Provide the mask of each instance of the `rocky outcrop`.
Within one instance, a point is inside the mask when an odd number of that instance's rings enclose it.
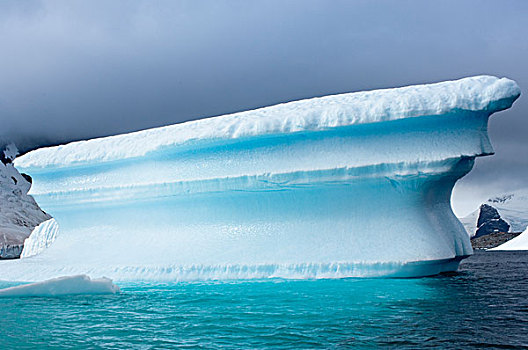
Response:
[[[506,221],[502,219],[499,213],[495,208],[490,205],[486,204],[481,204],[480,209],[479,216],[477,222],[477,230],[475,236],[472,238],[478,238],[492,233],[505,232],[509,232],[510,226]]]
[[[19,258],[22,253],[24,246],[23,244],[16,244],[12,245],[3,243],[0,246],[0,259],[15,259]]]
[[[33,197],[27,194],[31,186],[31,177],[19,173],[12,163],[17,153],[16,147],[11,144],[0,148],[0,259],[9,259],[18,258],[22,252],[25,240],[31,233],[34,228],[42,222],[51,218],[48,214],[41,210],[33,198]]]
[[[496,233],[491,233],[477,238],[473,238],[471,241],[472,247],[475,249],[489,249],[497,247],[521,234],[520,232],[515,233],[501,232],[494,232]]]

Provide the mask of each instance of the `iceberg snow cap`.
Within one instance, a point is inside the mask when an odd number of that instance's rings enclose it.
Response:
[[[383,122],[416,117],[447,114],[455,110],[483,111],[491,113],[508,108],[520,94],[520,89],[513,80],[488,76],[475,76],[452,81],[395,88],[339,94],[290,102],[248,111],[208,118],[120,135],[75,142],[64,145],[38,149],[18,158],[16,162],[17,167],[26,168],[43,168],[49,166],[59,167],[95,162],[106,162],[142,156],[165,147],[176,147],[182,145],[265,135],[321,130],[352,125]]]

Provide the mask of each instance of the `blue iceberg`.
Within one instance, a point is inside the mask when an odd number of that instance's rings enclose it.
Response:
[[[55,241],[37,256],[0,263],[0,280],[39,280],[67,274],[105,275],[115,280],[171,280],[262,278],[323,278],[373,276],[424,276],[457,269],[460,260],[473,253],[468,236],[451,209],[450,198],[454,183],[471,170],[475,157],[493,154],[487,133],[487,121],[492,113],[509,108],[521,93],[513,80],[486,75],[441,83],[336,95],[291,102],[265,108],[120,135],[35,150],[15,160],[16,168],[33,176],[34,184],[30,192],[44,209],[54,217],[59,226]]]

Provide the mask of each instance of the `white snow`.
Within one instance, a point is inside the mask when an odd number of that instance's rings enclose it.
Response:
[[[102,162],[138,157],[167,146],[184,144],[209,140],[234,139],[255,136],[321,130],[357,124],[373,123],[408,118],[445,114],[459,110],[478,111],[487,110],[491,113],[509,107],[510,103],[502,107],[500,101],[507,99],[515,99],[521,92],[516,83],[510,79],[487,76],[476,76],[453,81],[388,89],[348,93],[296,101],[258,109],[178,124],[121,135],[71,143],[66,145],[39,149],[16,159],[16,167],[29,168],[58,167],[81,163]]]
[[[499,246],[491,249],[489,250],[528,250],[528,226],[523,233]]]
[[[24,247],[22,252],[19,258],[25,258],[37,255],[43,251],[51,245],[56,239],[59,227],[56,221],[52,218],[40,224],[33,230],[31,234],[24,242]]]
[[[104,277],[97,279],[92,279],[88,276],[84,275],[78,275],[76,276],[68,276],[60,277],[40,282],[28,284],[2,289],[0,289],[0,297],[30,297],[39,296],[43,297],[52,296],[83,294],[114,294],[120,291],[118,286],[112,283],[112,280]]]
[[[478,209],[472,212],[466,216],[459,219],[463,225],[469,236],[470,237],[471,237],[475,236],[477,228],[477,223],[480,211],[480,206]]]
[[[522,232],[528,225],[528,188],[524,188],[518,190],[497,196],[488,200],[487,203],[497,209],[501,217],[510,224],[510,232]]]

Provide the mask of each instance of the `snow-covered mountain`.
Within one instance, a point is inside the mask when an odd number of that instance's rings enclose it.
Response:
[[[0,148],[0,259],[19,257],[23,249],[24,241],[31,233],[34,228],[42,222],[52,218],[42,210],[31,196],[27,194],[31,186],[31,178],[27,175],[19,173],[12,163],[18,152],[15,145],[11,144]]]
[[[471,237],[475,236],[479,229],[484,229],[492,232],[495,230],[502,232],[504,227],[503,222],[509,225],[508,232],[524,232],[528,225],[528,188],[524,188],[513,192],[503,194],[489,199],[476,210],[467,216],[460,219],[466,229]]]

